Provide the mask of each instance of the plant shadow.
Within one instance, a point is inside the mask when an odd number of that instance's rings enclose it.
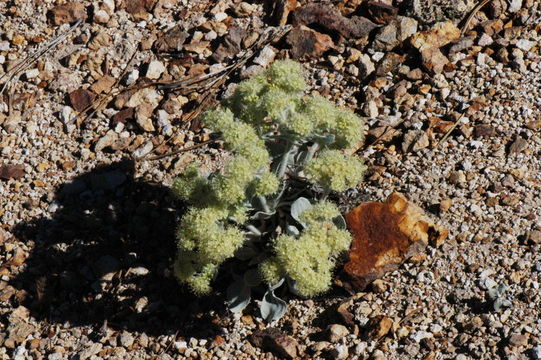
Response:
[[[177,332],[180,336],[211,337],[221,331],[213,314],[224,314],[226,310],[220,297],[197,299],[177,283],[171,273],[171,266],[176,252],[174,232],[183,208],[166,186],[142,181],[134,178],[134,163],[130,159],[99,167],[77,177],[57,189],[49,209],[53,215],[17,225],[13,234],[32,249],[23,269],[10,283],[27,295],[20,302],[29,309],[35,318],[52,323],[68,323],[72,326],[90,325],[100,327],[107,323],[110,328],[144,332],[150,335],[163,335]]]

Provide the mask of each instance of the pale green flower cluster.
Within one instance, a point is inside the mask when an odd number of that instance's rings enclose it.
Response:
[[[348,231],[339,229],[330,222],[312,222],[298,238],[288,235],[281,235],[275,241],[275,256],[268,259],[260,265],[260,272],[263,279],[272,284],[276,283],[280,278],[287,276],[294,280],[298,294],[305,297],[313,296],[327,291],[331,283],[332,277],[332,271],[335,265],[334,255],[348,249],[351,242],[351,236]]]
[[[318,157],[309,161],[305,168],[305,173],[310,176],[313,182],[317,183],[326,188],[340,192],[358,185],[362,179],[365,167],[361,161],[354,157],[348,156],[336,150],[322,150]]]
[[[351,236],[348,231],[338,229],[333,223],[333,219],[341,215],[336,205],[326,201],[320,201],[311,208],[302,213],[300,219],[308,226],[299,238],[287,235],[281,235],[276,239],[274,248],[276,255],[261,263],[259,268],[262,278],[270,284],[276,283],[281,277],[288,276],[294,281],[297,291],[301,296],[307,297],[319,294],[326,291],[331,283],[332,271],[335,265],[334,256],[350,248]]]
[[[309,139],[314,135],[323,133],[334,135],[336,139],[333,148],[344,148],[351,147],[362,139],[362,133],[363,121],[350,110],[340,108],[322,96],[318,95],[303,96],[306,85],[301,73],[301,69],[298,63],[286,60],[277,62],[265,72],[239,84],[235,92],[228,103],[236,116],[243,121],[255,127],[260,135],[272,130],[272,123],[279,124],[281,131],[301,138]]]

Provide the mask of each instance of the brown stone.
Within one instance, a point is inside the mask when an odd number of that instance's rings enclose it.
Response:
[[[527,334],[514,334],[510,336],[508,340],[509,344],[513,347],[527,346],[529,341],[529,335]]]
[[[223,62],[225,59],[232,58],[242,49],[241,42],[245,35],[245,30],[239,27],[234,27],[229,30],[229,33],[225,36],[224,41],[222,41],[211,57],[214,60],[218,62]]]
[[[493,1],[489,1],[485,8],[486,8],[486,12],[489,16],[491,18],[496,19],[500,18],[507,9],[508,5],[506,0],[491,0]]]
[[[394,70],[404,61],[404,57],[396,53],[392,52],[387,52],[376,67],[376,75],[382,76]]]
[[[68,3],[61,5],[56,6],[51,9],[48,14],[50,19],[54,25],[61,25],[65,23],[70,23],[74,22],[79,19],[87,20],[87,15],[85,7],[82,3],[76,2],[68,2]]]
[[[439,208],[439,212],[441,213],[445,213],[449,210],[452,205],[452,200],[450,199],[444,199],[440,201]]]
[[[112,77],[108,75],[105,75],[94,83],[90,88],[94,93],[99,94],[103,92],[111,89],[111,88],[114,84],[116,80]]]
[[[526,127],[531,130],[537,130],[541,129],[541,120],[533,120],[526,123]]]
[[[73,91],[69,93],[70,102],[73,108],[77,111],[82,111],[86,109],[92,105],[92,103],[96,96],[94,93],[86,89],[81,88]]]
[[[146,20],[150,11],[151,11],[155,4],[156,0],[126,0],[126,11],[130,14],[137,20]]]
[[[63,161],[61,165],[63,170],[68,171],[72,170],[76,166],[76,162],[72,161]]]
[[[420,51],[429,48],[439,48],[446,45],[456,39],[460,38],[460,29],[455,26],[450,20],[445,22],[438,23],[428,30],[419,32],[413,35],[410,40],[411,45]]]
[[[319,57],[328,50],[334,47],[333,41],[330,36],[315,31],[307,27],[301,25],[290,31],[286,39],[286,41],[292,48],[290,52],[292,58],[297,59],[308,57],[316,58]]]
[[[496,34],[502,30],[504,25],[503,21],[501,19],[497,19],[495,20],[491,20],[484,22],[480,25],[482,28],[484,33],[485,33],[490,36],[492,36]]]
[[[529,241],[536,244],[541,244],[541,231],[539,230],[534,230],[530,232],[528,236]]]
[[[427,48],[421,51],[421,58],[423,67],[428,71],[433,74],[439,74],[443,71],[444,67],[449,61],[442,53],[439,49],[435,47],[430,47],[432,48]]]
[[[390,22],[394,18],[395,18],[398,12],[398,9],[394,7],[378,1],[369,1],[367,4],[368,13],[375,22],[379,24],[386,24]]]
[[[361,291],[370,283],[384,274],[399,267],[401,263],[424,250],[429,241],[439,243],[447,237],[448,230],[437,225],[431,223],[422,210],[414,204],[408,202],[404,196],[395,192],[389,196],[385,203],[371,202],[365,203],[354,209],[346,215],[346,221],[354,239],[349,254],[349,261],[344,265],[344,270],[349,279],[349,284]]]
[[[89,41],[88,46],[89,49],[95,51],[105,47],[108,47],[111,42],[111,37],[108,33],[104,31],[101,31],[93,35],[92,39]]]
[[[19,247],[17,247],[14,252],[13,256],[10,261],[12,265],[16,266],[20,266],[21,265],[25,262],[26,258],[26,255],[23,249]]]
[[[393,322],[389,317],[382,315],[371,318],[366,326],[368,330],[366,335],[370,338],[375,339],[379,339],[388,334],[391,329],[393,325]]]
[[[310,3],[300,7],[293,12],[293,25],[316,25],[323,29],[329,34],[337,34],[346,39],[355,38],[360,38],[368,35],[378,26],[364,17],[354,16],[348,19],[342,15],[338,9],[328,5],[317,3]]]
[[[189,34],[183,30],[180,26],[175,26],[157,39],[154,43],[153,48],[158,52],[180,52],[182,49],[186,39],[188,38]]]
[[[115,114],[112,118],[112,124],[115,125],[120,122],[125,123],[129,120],[130,120],[134,119],[135,113],[135,109],[130,107],[131,108],[126,108],[121,110]]]
[[[288,359],[296,359],[298,354],[298,344],[296,340],[290,336],[287,335],[283,332],[275,328],[266,328],[268,329],[254,332],[250,338],[250,342],[254,345],[264,349],[265,350],[270,351],[281,357]]]
[[[423,73],[421,69],[419,68],[415,68],[407,73],[406,76],[407,79],[415,81],[417,80],[421,80],[423,76]]]
[[[287,23],[290,12],[294,10],[300,6],[297,0],[281,0],[277,1],[268,2],[266,3],[271,3],[273,7],[271,11],[271,17],[274,23],[279,26],[283,26]]]
[[[474,136],[477,137],[491,137],[496,135],[496,131],[494,127],[488,124],[481,124],[474,127]]]
[[[519,136],[517,136],[513,142],[511,144],[509,148],[509,152],[512,153],[520,153],[527,149],[528,145],[528,141],[525,139]]]
[[[25,175],[24,166],[20,164],[16,165],[4,165],[0,166],[0,178],[3,179],[7,180],[12,179],[18,179],[24,176]]]

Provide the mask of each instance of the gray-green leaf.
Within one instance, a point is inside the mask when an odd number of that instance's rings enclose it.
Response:
[[[316,134],[315,136],[314,134],[312,139],[316,142],[318,142],[324,145],[328,145],[332,144],[335,140],[335,134],[321,135]]]
[[[341,230],[345,230],[347,227],[347,225],[343,216],[340,215],[334,218],[333,217],[333,222],[336,227]]]
[[[269,218],[277,212],[274,210],[269,212],[259,211],[255,213],[255,214],[251,216],[251,219],[260,220],[268,219]]]
[[[265,321],[270,322],[280,319],[285,313],[287,309],[287,305],[285,301],[275,296],[273,290],[269,290],[265,294],[262,300],[260,308],[261,316]]]
[[[235,313],[240,312],[248,305],[251,299],[251,292],[250,287],[246,286],[245,282],[243,278],[241,278],[230,285],[227,289],[226,293],[227,299],[227,303],[230,310]]]
[[[300,197],[292,203],[291,208],[291,216],[298,222],[304,226],[303,222],[301,222],[300,217],[301,214],[312,207],[312,205],[309,200],[303,197]]]
[[[300,233],[296,226],[291,225],[287,225],[286,229],[286,233],[289,235],[298,236]]]

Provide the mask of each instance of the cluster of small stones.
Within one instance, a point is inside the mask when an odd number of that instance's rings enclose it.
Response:
[[[541,268],[541,104],[540,3],[529,0],[493,0],[470,24],[471,31],[447,45],[444,54],[412,61],[404,40],[388,34],[415,34],[454,14],[461,19],[474,4],[470,1],[444,2],[443,13],[424,11],[442,6],[442,1],[414,2],[415,6],[400,21],[389,23],[361,53],[352,43],[340,44],[316,61],[327,66],[306,66],[312,88],[370,118],[368,138],[379,142],[358,151],[371,167],[364,185],[345,194],[355,205],[363,200],[383,201],[392,191],[401,191],[451,230],[450,239],[441,249],[432,249],[414,264],[408,264],[374,283],[370,293],[358,298],[349,308],[358,329],[339,324],[338,316],[321,314],[343,300],[324,297],[312,300],[290,299],[289,312],[278,324],[270,324],[296,340],[297,352],[306,358],[365,359],[441,358],[446,359],[507,358],[541,358],[541,323],[539,319]],[[0,165],[23,165],[16,171],[0,170],[0,359],[102,359],[111,358],[146,359],[217,359],[228,358],[275,359],[276,355],[251,344],[249,336],[268,327],[251,307],[242,316],[216,312],[205,314],[221,326],[219,336],[177,335],[174,330],[157,335],[106,324],[75,326],[69,323],[40,321],[22,304],[25,293],[13,281],[31,255],[34,244],[22,242],[10,233],[20,223],[49,218],[62,209],[54,194],[59,186],[101,165],[116,162],[127,156],[150,157],[209,140],[208,131],[183,120],[200,94],[167,94],[148,88],[117,99],[78,126],[77,112],[84,107],[87,94],[104,94],[125,71],[119,86],[129,86],[144,78],[163,81],[217,71],[242,48],[251,46],[265,26],[262,6],[253,2],[223,1],[130,1],[82,1],[87,18],[68,40],[24,72],[12,92],[12,110],[8,115],[7,96],[0,100]],[[69,29],[61,14],[45,15],[64,1],[21,1],[0,3],[0,76],[26,55]],[[155,161],[143,160],[136,163],[137,180],[168,184],[184,167],[195,160],[216,169],[225,155],[215,146]],[[120,260],[108,258],[96,262],[96,273],[106,274],[92,282],[101,297],[111,279],[159,272],[159,276],[171,276],[163,270],[170,258],[150,269],[133,266],[124,274],[107,266]],[[97,176],[92,186],[73,187],[69,195],[87,202],[109,190],[121,192],[126,180],[113,171]],[[274,43],[239,72],[243,79],[288,53]],[[487,296],[488,289],[504,284],[512,307],[496,312]],[[161,306],[142,296],[133,305],[138,311]],[[160,56],[160,51],[182,51],[183,56],[173,61]],[[133,283],[119,285],[119,295],[132,290]],[[237,41],[237,46],[223,46],[216,52],[213,44]],[[234,28],[257,30],[235,35]],[[77,245],[59,244],[61,252]],[[438,142],[458,122],[447,140]],[[139,214],[150,204],[135,205]],[[158,39],[166,39],[162,49],[155,44]],[[167,309],[173,313],[181,311],[172,304]],[[60,317],[61,307],[53,312],[52,318]],[[134,52],[135,58],[126,70],[125,66]],[[179,31],[166,31],[178,25]]]

